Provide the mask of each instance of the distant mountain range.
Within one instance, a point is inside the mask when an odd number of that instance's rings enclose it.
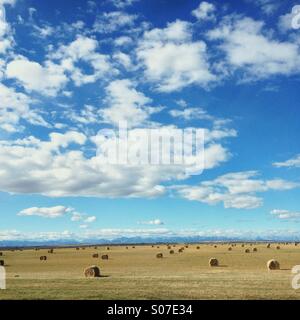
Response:
[[[49,240],[42,241],[16,240],[10,240],[0,241],[0,247],[32,247],[39,246],[44,247],[59,246],[94,245],[98,244],[101,245],[107,244],[108,245],[115,245],[122,244],[120,245],[131,244],[137,244],[182,243],[216,242],[236,242],[240,241],[245,242],[289,242],[300,241],[300,237],[282,237],[282,235],[278,237],[274,236],[270,239],[261,237],[246,238],[238,237],[217,237],[213,236],[209,237],[196,236],[190,237],[150,237],[146,238],[140,237],[123,237],[107,240],[109,239],[89,239],[81,240],[71,239]]]

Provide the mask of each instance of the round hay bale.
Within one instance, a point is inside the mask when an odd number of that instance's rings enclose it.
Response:
[[[186,244],[185,248],[189,248],[188,244],[187,246]]]
[[[4,253],[0,252],[0,256],[3,256],[3,254]]]
[[[135,249],[137,247],[134,246],[131,248]]]
[[[183,251],[183,249],[181,248],[177,251],[180,253],[184,252]]]
[[[79,246],[78,248],[77,246],[76,250],[80,250]]]
[[[157,246],[157,250],[158,249],[161,247]]]
[[[253,252],[257,252],[259,250],[256,248],[257,247],[253,248]]]
[[[99,248],[96,246],[93,248],[96,250]]]
[[[99,254],[93,254],[92,257],[95,258],[99,258]]]
[[[154,248],[154,245],[150,246],[153,248]]]
[[[279,250],[280,250],[280,246],[277,246],[276,249]]]
[[[242,244],[241,247],[244,247],[246,245]]]
[[[128,250],[129,249],[127,245],[126,249]]]
[[[269,244],[268,242],[267,248],[270,248],[271,246],[270,242]]]
[[[156,256],[156,258],[160,258],[159,259],[163,258],[163,254],[162,253],[158,253]]]
[[[268,270],[278,270],[280,269],[280,265],[279,262],[274,259],[271,260],[270,259],[267,263],[267,266]]]
[[[217,248],[217,245],[214,245],[214,248]]]
[[[41,256],[40,259],[40,261],[46,261],[47,260],[47,256]]]
[[[53,251],[55,250],[52,249],[48,250],[49,255],[50,254],[53,254],[55,252]]]
[[[246,248],[245,253],[250,253],[250,249],[247,249]]]
[[[215,258],[211,258],[209,261],[209,266],[214,267],[220,266],[219,265],[219,261]]]
[[[167,249],[170,250],[171,248],[171,246],[168,246]]]
[[[199,250],[200,248],[200,246],[197,246],[196,249]]]
[[[102,255],[101,259],[104,260],[108,260],[109,258],[109,256],[107,255]]]
[[[110,250],[110,247],[107,247],[107,250]]]
[[[169,250],[171,251],[168,253],[173,254],[175,253],[174,250]]]
[[[100,271],[99,267],[95,266],[91,266],[89,267],[84,270],[84,274],[86,278],[91,278],[100,277]]]
[[[4,260],[0,260],[0,266],[4,266],[5,264]]]
[[[232,251],[232,247],[230,247],[229,246],[228,251]]]

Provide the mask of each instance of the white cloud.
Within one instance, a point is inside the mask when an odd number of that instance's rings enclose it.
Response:
[[[101,54],[97,52],[98,44],[96,40],[82,36],[77,36],[79,37],[68,45],[61,45],[55,52],[53,48],[43,65],[33,61],[29,61],[26,57],[19,56],[7,64],[6,71],[7,78],[16,79],[29,92],[34,91],[51,96],[55,96],[62,91],[71,78],[77,87],[84,84],[93,83],[108,73],[113,74],[117,72],[111,65],[109,56]],[[78,64],[81,63],[86,63],[94,70],[88,74],[84,73]]]
[[[178,118],[182,118],[186,120],[194,120],[198,119],[205,120],[212,120],[212,116],[209,115],[204,109],[200,108],[186,108],[182,110],[179,110],[173,109],[169,111],[169,114],[173,117]]]
[[[198,20],[207,21],[211,20],[215,20],[215,16],[214,13],[216,10],[214,4],[204,1],[199,4],[198,8],[192,11],[192,15],[196,17]]]
[[[275,209],[271,211],[271,214],[275,216],[280,219],[287,220],[296,220],[300,219],[300,212],[295,212],[287,210],[277,209]]]
[[[291,229],[249,230],[249,231],[234,229],[212,229],[206,230],[188,229],[172,230],[165,228],[158,228],[136,229],[132,228],[122,229],[109,229],[87,230],[88,226],[83,224],[81,233],[71,233],[70,231],[56,232],[20,232],[16,230],[0,230],[0,241],[20,240],[23,241],[43,241],[41,242],[59,240],[80,241],[85,243],[89,240],[105,239],[110,240],[122,237],[134,237],[149,238],[164,237],[170,239],[175,239],[175,237],[212,237],[220,239],[241,239],[254,240],[261,239],[282,241],[283,239],[299,241],[299,231]]]
[[[132,5],[136,2],[140,0],[110,0],[115,7],[120,8],[124,8]]]
[[[230,67],[244,71],[244,80],[252,80],[261,79],[276,75],[289,75],[297,73],[300,71],[299,47],[294,43],[285,41],[280,41],[273,38],[265,32],[263,22],[254,20],[248,17],[232,16],[226,16],[220,26],[208,32],[208,36],[210,40],[216,40],[221,41],[220,48],[225,53],[227,62]]]
[[[137,15],[131,14],[126,13],[121,11],[115,11],[111,12],[105,12],[100,16],[98,16],[94,25],[94,31],[100,33],[111,33],[119,30],[124,27],[129,28],[133,26],[135,21],[138,17]]]
[[[131,44],[133,40],[128,36],[122,36],[120,37],[119,37],[114,40],[114,44],[117,46],[123,46]]]
[[[273,0],[254,0],[256,1],[251,0],[251,4],[252,3],[261,9],[263,13],[267,14],[265,15],[270,15],[272,14],[279,8],[281,1]]]
[[[153,165],[143,164],[125,165],[107,164],[103,158],[106,147],[112,144],[111,138],[105,136],[103,132],[89,138],[84,134],[74,131],[63,133],[52,132],[47,140],[41,140],[31,136],[26,138],[13,141],[0,141],[0,190],[5,192],[27,194],[41,194],[54,197],[65,196],[88,196],[113,198],[118,197],[156,197],[165,193],[165,182],[175,180],[181,180],[199,172],[198,162],[193,162],[189,165]],[[228,160],[229,156],[228,150],[212,140],[205,148],[205,169],[211,169]],[[84,152],[88,146],[88,153]]]
[[[31,106],[35,102],[25,94],[16,92],[15,89],[7,87],[0,83],[0,129],[10,132],[22,131],[22,127],[19,121],[24,120],[34,125],[38,125],[48,127],[50,126],[48,124],[37,111],[31,108]]]
[[[270,190],[287,190],[299,187],[300,184],[279,179],[271,180],[264,180],[255,178],[259,174],[255,171],[248,171],[244,172],[230,173],[219,177],[215,180],[202,182],[199,186],[182,186],[177,187],[179,194],[183,197],[190,200],[198,201],[212,205],[223,202],[225,208],[250,209],[260,207],[263,203],[263,199],[257,196],[256,193],[266,192]]]
[[[74,82],[76,86],[80,86],[84,84],[93,83],[102,77],[107,74],[114,74],[117,72],[111,65],[109,56],[98,52],[98,41],[92,38],[79,35],[74,41],[67,45],[61,45],[58,50],[52,51],[49,55],[49,59],[56,60],[60,63],[60,67],[67,75],[68,73],[70,77]],[[89,74],[84,73],[78,64],[81,63],[87,63],[93,70],[93,72]]]
[[[153,220],[147,221],[143,221],[137,223],[144,225],[164,225],[164,222],[159,219],[155,219]]]
[[[21,57],[17,59],[12,61],[7,65],[6,74],[8,78],[17,79],[24,87],[28,92],[35,91],[40,92],[47,95],[51,96],[55,96],[65,85],[67,83],[68,79],[64,73],[64,70],[60,66],[47,61],[45,66],[40,65],[39,63],[30,61],[26,57]]]
[[[55,218],[63,216],[72,211],[72,209],[68,207],[60,206],[57,206],[53,207],[40,207],[42,208],[36,207],[28,208],[23,210],[18,213],[19,216],[38,216],[46,218]]]
[[[296,168],[300,167],[300,154],[296,156],[295,157],[290,159],[283,162],[277,162],[273,163],[273,166],[280,168],[281,167],[296,167]]]
[[[126,54],[122,52],[119,51],[115,53],[114,52],[113,59],[116,61],[121,65],[128,71],[130,71],[134,69],[131,59],[130,55]]]
[[[108,85],[106,89],[107,96],[106,103],[110,106],[107,108],[100,111],[104,121],[113,124],[118,125],[120,121],[126,121],[129,128],[140,125],[142,125],[149,119],[150,115],[161,110],[161,108],[156,108],[149,105],[152,101],[150,98],[146,97],[143,93],[136,90],[133,82],[127,79],[117,80],[113,81]]]
[[[83,221],[86,223],[91,223],[95,222],[97,218],[95,217],[97,216],[91,216],[87,218]]]
[[[207,55],[207,49],[206,44],[202,41],[192,42],[191,25],[187,22],[178,20],[172,23],[169,23],[165,29],[154,29],[145,32],[143,37],[137,49],[137,56],[145,70],[145,74],[148,80],[156,84],[155,86],[159,91],[168,92],[175,91],[187,86],[194,84],[205,87],[210,83],[216,80],[216,76],[211,73]]]
[[[0,55],[5,55],[9,49],[11,49],[13,45],[14,41],[12,34],[11,26],[7,23],[6,18],[6,13],[4,5],[5,4],[10,3],[8,2],[3,2],[4,1],[0,2]]]

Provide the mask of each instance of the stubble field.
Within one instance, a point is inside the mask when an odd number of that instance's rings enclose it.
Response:
[[[0,249],[3,254],[0,259],[5,261],[5,265],[7,276],[7,290],[0,290],[0,299],[300,299],[300,290],[294,290],[291,285],[293,275],[290,270],[296,265],[300,265],[300,247],[293,244],[280,244],[280,250],[276,249],[277,244],[272,244],[271,248],[267,248],[267,244],[247,244],[243,247],[240,243],[232,247],[232,251],[228,251],[230,244],[193,244],[184,249],[182,253],[178,253],[178,249],[185,246],[178,244],[170,249],[166,245],[144,246],[110,246],[109,250],[104,246],[80,248],[54,248],[54,253],[48,253],[48,249],[7,251]],[[90,265],[97,265],[101,271],[101,278],[85,278],[83,270]],[[266,262],[271,259],[277,259],[280,263],[280,270],[268,271]],[[209,267],[208,260],[213,257],[218,258],[220,267]],[[101,260],[102,254],[108,254],[109,260]],[[47,256],[47,261],[39,261],[42,255]],[[163,259],[156,258],[157,253],[163,253]],[[95,253],[99,253],[99,258],[91,257]],[[246,248],[250,248],[250,253],[245,253]],[[175,254],[169,254],[170,250],[174,250]],[[259,251],[253,252],[254,246]]]

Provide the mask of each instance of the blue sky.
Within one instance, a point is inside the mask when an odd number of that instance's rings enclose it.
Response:
[[[228,235],[233,236],[300,237],[300,182],[299,117],[300,33],[297,5],[294,1],[259,0],[234,2],[230,1],[142,0],[70,1],[0,0],[0,240],[29,239],[65,239],[112,238],[122,236]],[[101,134],[101,129],[116,128],[119,121],[126,121],[131,132],[150,128],[205,128],[205,166],[202,174],[195,166],[187,173],[185,166],[119,165],[102,165],[99,151],[112,143]]]

